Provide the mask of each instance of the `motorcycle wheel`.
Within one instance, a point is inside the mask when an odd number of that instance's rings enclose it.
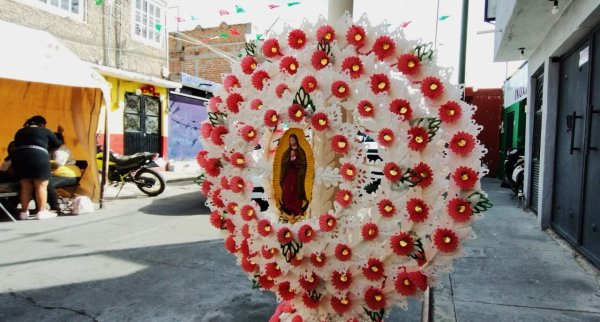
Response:
[[[138,171],[135,175],[134,179],[137,186],[141,191],[149,196],[156,196],[160,194],[165,190],[166,184],[162,176],[157,172],[151,169],[145,168]]]

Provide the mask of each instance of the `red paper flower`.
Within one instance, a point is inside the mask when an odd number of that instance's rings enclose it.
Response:
[[[301,50],[305,46],[307,42],[306,39],[306,35],[302,30],[298,29],[293,29],[288,35],[288,43],[290,47],[297,50]]]
[[[257,139],[257,132],[255,128],[253,126],[249,125],[245,125],[241,130],[240,133],[242,138],[247,142],[251,142]]]
[[[461,131],[456,133],[453,137],[450,142],[450,150],[456,154],[462,156],[466,156],[474,150],[475,144],[475,138],[471,134]]]
[[[248,273],[253,273],[257,271],[258,267],[258,265],[250,260],[246,258],[243,257],[241,261],[241,266],[244,271]]]
[[[319,221],[319,227],[321,231],[329,232],[330,231],[336,228],[337,222],[336,218],[332,215],[327,213],[320,216]]]
[[[280,61],[279,67],[282,72],[292,75],[296,74],[297,70],[298,70],[299,64],[296,58],[292,56],[284,56]]]
[[[417,185],[422,188],[426,188],[431,185],[431,184],[433,180],[433,176],[431,168],[426,164],[422,162],[418,163],[413,169],[414,172],[418,175],[420,180],[418,184]]]
[[[226,211],[230,214],[233,215],[236,215],[235,214],[239,208],[237,203],[233,202],[229,202],[226,207]]]
[[[402,177],[402,172],[401,168],[395,163],[393,162],[389,162],[384,165],[383,172],[386,179],[392,182],[396,182],[399,181]]]
[[[250,254],[249,247],[247,247],[247,241],[250,237],[250,227],[248,224],[244,224],[242,227],[241,232],[245,240],[244,240],[242,245],[246,245],[245,250],[247,250],[247,254]]]
[[[271,248],[263,247],[261,250],[261,254],[263,258],[267,259],[271,259],[277,252],[277,248]]]
[[[382,93],[384,92],[388,92],[390,88],[390,81],[388,77],[384,74],[382,73],[376,73],[378,74],[373,74],[370,78],[370,87],[373,93],[376,94]]]
[[[411,235],[405,232],[400,232],[390,237],[390,245],[394,253],[398,255],[403,256],[409,255],[413,252],[414,246],[414,241]]]
[[[346,82],[339,80],[338,81],[334,81],[331,86],[331,91],[334,96],[338,98],[343,99],[349,97],[349,96],[351,92],[350,88]]]
[[[266,289],[266,290],[271,289],[274,285],[274,283],[273,278],[270,277],[265,274],[258,276],[258,282],[261,288]]]
[[[295,315],[292,319],[291,322],[304,322],[303,318],[301,318],[303,317],[299,315]]]
[[[333,136],[331,140],[331,146],[334,151],[339,154],[345,154],[348,152],[349,148],[349,144],[348,139],[344,136],[339,134],[334,136]]]
[[[231,219],[227,218],[226,220],[225,218],[224,225],[226,229],[227,229],[230,234],[233,234],[235,231],[235,225]]]
[[[208,103],[210,111],[214,113],[219,111],[219,106],[222,102],[222,98],[219,96],[214,96],[209,99],[209,103]]]
[[[473,212],[471,205],[467,200],[460,198],[454,198],[449,201],[447,205],[447,211],[451,218],[458,222],[465,222],[471,219]]]
[[[378,208],[379,212],[382,217],[389,218],[393,217],[396,213],[396,208],[393,202],[386,198],[381,200],[378,204]]]
[[[204,150],[197,152],[196,159],[197,163],[202,167],[204,167],[205,164],[207,159],[206,158],[207,154],[208,156],[208,151]]]
[[[374,287],[370,287],[365,293],[364,299],[366,303],[368,308],[374,311],[378,311],[383,309],[386,305],[386,300],[385,295],[382,290]]]
[[[266,125],[269,127],[274,127],[278,124],[279,120],[279,117],[275,110],[270,109],[265,112],[263,120],[264,120],[265,125]]]
[[[342,164],[339,171],[343,179],[347,181],[351,181],[355,179],[357,172],[357,170],[354,164],[350,163],[346,163]]]
[[[473,188],[478,180],[478,176],[476,172],[472,169],[468,167],[462,166],[456,169],[453,174],[452,177],[454,181],[459,188],[463,190],[469,190]]]
[[[251,79],[252,84],[255,89],[259,90],[263,90],[265,80],[271,79],[270,78],[270,76],[266,71],[262,70],[257,70],[252,74]]]
[[[252,100],[250,104],[250,108],[253,110],[258,110],[262,109],[263,105],[263,103],[261,99],[256,98]]]
[[[224,218],[217,210],[213,210],[215,211],[212,211],[209,217],[209,220],[211,224],[212,225],[216,228],[219,229],[223,229],[224,227]]]
[[[237,193],[243,192],[245,187],[245,183],[243,179],[239,176],[233,176],[230,181],[230,185],[229,185],[232,192]]]
[[[213,127],[211,123],[206,122],[201,124],[200,131],[201,136],[205,139],[209,139],[210,138]]]
[[[292,300],[296,295],[296,291],[291,287],[289,282],[285,280],[285,282],[280,283],[278,287],[278,292],[283,301],[287,301]]]
[[[277,263],[275,262],[270,262],[265,265],[265,271],[266,275],[274,279],[281,276],[282,274],[281,270]]]
[[[426,147],[429,139],[429,135],[426,129],[420,126],[416,126],[408,130],[409,142],[408,146],[411,150],[418,151],[423,151]]]
[[[307,224],[304,225],[303,225],[298,229],[298,233],[297,233],[299,241],[305,244],[311,242],[315,237],[315,232],[311,226]]]
[[[231,93],[231,90],[237,88],[241,87],[240,83],[238,79],[235,75],[232,74],[226,75],[223,80],[223,86],[225,90],[229,93]]]
[[[438,250],[445,253],[452,253],[458,248],[459,240],[455,233],[451,229],[445,228],[439,228],[435,230],[433,238],[434,243]]]
[[[312,115],[311,123],[313,127],[316,131],[323,131],[329,128],[329,122],[328,118],[326,114],[322,112],[318,112]]]
[[[332,42],[335,38],[335,31],[333,27],[329,25],[324,25],[318,28],[316,35],[317,41],[323,41],[327,43],[328,43]]]
[[[407,53],[402,55],[398,58],[397,67],[399,71],[405,75],[415,75],[420,71],[421,65],[420,59],[415,55],[411,53]]]
[[[460,105],[454,101],[449,101],[441,105],[439,109],[438,114],[442,122],[446,122],[451,124],[456,122],[460,118],[462,114],[462,110]]]
[[[287,227],[281,227],[277,232],[277,237],[280,244],[286,244],[290,243],[293,239],[293,234],[291,230]]]
[[[271,38],[266,40],[263,44],[262,49],[263,54],[267,57],[272,58],[281,55],[280,50],[280,46],[277,40],[278,39]]]
[[[341,67],[343,71],[348,71],[351,78],[355,79],[359,78],[362,74],[364,70],[363,65],[361,59],[357,56],[348,56],[343,60],[342,65]]]
[[[302,88],[308,93],[312,93],[313,91],[317,89],[318,84],[317,79],[313,76],[309,75],[309,76],[304,77],[301,83]]]
[[[412,198],[407,201],[406,208],[409,216],[409,220],[419,223],[424,221],[427,219],[429,212],[429,208],[424,201],[418,198]]]
[[[324,266],[326,262],[326,258],[325,254],[318,253],[318,254],[313,253],[312,255],[311,253],[311,261],[312,265],[318,268],[322,267]]]
[[[257,62],[254,56],[246,56],[242,58],[240,63],[241,65],[242,72],[248,75],[252,74],[256,68],[257,66]]]
[[[374,44],[372,50],[378,58],[379,60],[383,60],[395,54],[396,46],[395,41],[387,35],[382,35],[376,39]]]
[[[220,169],[222,166],[219,160],[215,158],[210,158],[206,160],[204,168],[207,174],[212,177],[217,177],[220,173]]]
[[[231,235],[227,237],[224,242],[224,245],[226,249],[229,253],[235,253],[236,251],[236,244],[234,239],[232,235]]]
[[[364,224],[361,229],[361,234],[363,238],[363,240],[368,241],[374,240],[378,235],[378,226],[374,223],[370,222],[365,224]]]
[[[332,295],[330,302],[331,306],[334,310],[334,311],[340,315],[342,315],[348,311],[352,306],[352,303],[349,297],[347,296],[340,298],[333,296]]]
[[[330,64],[330,58],[325,51],[318,50],[313,53],[313,54],[311,58],[311,65],[312,65],[314,69],[319,70],[323,69],[325,67],[329,64]]]
[[[332,285],[338,290],[345,290],[349,288],[352,283],[352,275],[350,271],[338,272],[340,271],[334,271],[332,274],[331,279]]]
[[[244,220],[249,221],[255,218],[256,218],[256,211],[252,205],[246,205],[242,207],[240,213],[241,216]]]
[[[380,260],[373,258],[369,258],[369,259],[365,266],[362,267],[362,272],[365,277],[369,280],[374,281],[381,279],[384,275],[384,268],[383,264]]]
[[[295,122],[301,122],[304,118],[305,111],[303,106],[299,104],[292,104],[288,109],[288,115],[291,120]]]
[[[374,116],[375,110],[374,106],[370,101],[366,100],[362,100],[358,103],[357,107],[359,114],[363,117],[372,117]]]
[[[351,204],[353,197],[352,192],[346,189],[339,189],[336,193],[335,201],[343,207],[347,207]]]
[[[205,179],[202,182],[201,187],[201,191],[204,196],[208,196],[209,192],[210,194],[210,189],[212,185],[212,184],[209,180]]]
[[[239,104],[244,101],[244,100],[241,94],[237,93],[230,93],[226,99],[226,105],[229,110],[234,113],[238,113],[239,111]]]
[[[398,293],[405,296],[409,296],[413,295],[416,291],[417,285],[412,281],[411,276],[407,273],[405,267],[404,270],[399,271],[397,275],[395,280],[394,285]]]
[[[362,47],[365,44],[366,40],[366,33],[363,27],[358,25],[352,25],[348,30],[346,34],[346,41],[350,44],[358,48]]]
[[[262,237],[266,237],[268,236],[273,232],[273,228],[270,221],[266,219],[261,219],[257,224],[257,230],[260,236],[261,235]]]
[[[317,299],[316,298],[314,299],[310,297],[307,293],[304,293],[302,297],[303,304],[308,308],[311,309],[315,309],[320,306],[321,298]]]
[[[220,184],[222,189],[225,190],[229,190],[230,186],[229,185],[229,181],[227,177],[222,177],[220,180]]]
[[[389,108],[389,110],[393,113],[402,117],[402,120],[409,121],[412,117],[412,109],[409,101],[402,99],[395,99],[390,103]]]
[[[218,145],[220,146],[224,144],[222,136],[223,136],[228,133],[228,129],[225,126],[221,125],[217,125],[213,130],[211,133],[211,139],[213,143],[213,144]]]
[[[379,131],[378,138],[378,142],[381,146],[386,147],[388,147],[392,145],[394,141],[394,133],[391,129],[387,128],[383,128],[383,129]]]
[[[430,76],[421,81],[421,91],[425,97],[434,100],[440,98],[444,91],[444,86],[440,79],[436,77]]]
[[[423,291],[427,290],[427,276],[425,275],[420,271],[415,271],[413,272],[409,272],[409,277],[417,287]]]
[[[276,86],[275,92],[278,98],[282,98],[283,94],[287,91],[289,91],[289,87],[284,83],[282,83]]]
[[[346,261],[350,260],[352,256],[352,249],[348,246],[344,244],[337,244],[335,250],[335,255],[338,260],[343,262]]]
[[[239,152],[235,152],[231,154],[230,160],[231,164],[235,167],[240,168],[244,168],[246,165],[245,158],[244,154],[243,154]]]
[[[308,291],[314,290],[319,284],[318,285],[319,280],[318,276],[313,273],[309,275],[305,276],[301,276],[298,280],[298,281],[302,288]]]

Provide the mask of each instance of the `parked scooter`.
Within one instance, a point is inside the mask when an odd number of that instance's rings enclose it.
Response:
[[[163,175],[151,168],[163,166],[165,161],[160,158],[158,153],[142,152],[126,156],[111,152],[109,153],[108,176],[109,183],[115,185],[121,185],[117,197],[126,182],[134,183],[141,191],[149,196],[156,196],[162,193],[165,189],[166,184]],[[97,150],[96,161],[99,169],[102,169],[103,151],[98,145]]]
[[[506,157],[504,163],[504,178],[502,186],[510,188],[516,195],[523,192],[524,176],[524,152],[523,147],[519,149],[512,149],[507,152]]]

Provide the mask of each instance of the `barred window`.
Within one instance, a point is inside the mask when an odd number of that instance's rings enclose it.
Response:
[[[134,0],[133,17],[133,34],[135,38],[144,42],[148,42],[157,46],[163,46],[163,39],[165,31],[163,27],[163,20],[164,10],[163,6],[156,2],[151,0]]]
[[[64,15],[74,17],[80,20],[83,20],[84,14],[84,7],[85,1],[81,0],[30,0],[25,2],[27,2],[34,6],[41,8],[53,13],[60,15]]]

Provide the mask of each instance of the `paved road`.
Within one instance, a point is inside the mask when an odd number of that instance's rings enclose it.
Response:
[[[235,263],[235,257],[225,252],[220,235],[209,223],[207,209],[196,185],[188,183],[170,183],[163,195],[153,198],[146,197],[133,187],[126,187],[117,200],[115,188],[108,189],[106,207],[88,215],[64,217],[42,221],[32,220],[16,223],[0,222],[0,321],[190,321],[213,322],[229,321],[242,322],[267,321],[277,305],[273,294],[252,289],[246,274]],[[420,303],[411,302],[408,312],[397,309],[387,321],[419,321]]]

